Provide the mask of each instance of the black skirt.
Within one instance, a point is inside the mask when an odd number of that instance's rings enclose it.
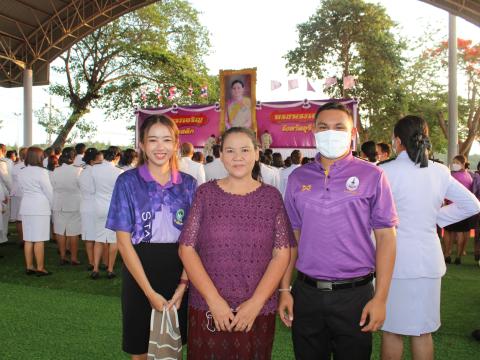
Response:
[[[122,347],[123,351],[134,355],[147,353],[148,349],[151,312],[152,308],[147,298],[125,266],[124,265],[122,273],[122,314],[123,336]],[[154,290],[168,300],[173,296],[175,290],[178,285],[183,268],[181,261],[178,255],[178,244],[142,243],[134,246],[142,264],[147,277]],[[180,329],[182,336],[182,342],[186,344],[187,324],[187,297],[185,293],[180,309],[178,310]]]
[[[444,229],[451,232],[467,232],[475,228],[478,221],[479,215],[477,214],[470,217],[468,218],[456,223],[448,225]]]

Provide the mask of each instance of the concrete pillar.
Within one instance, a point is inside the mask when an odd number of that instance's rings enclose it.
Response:
[[[454,156],[458,155],[458,132],[457,128],[458,122],[457,83],[457,47],[456,24],[456,17],[449,13],[449,19],[448,62],[448,78],[449,76],[448,85],[448,132],[449,136],[448,149],[448,164],[451,164]]]
[[[32,124],[32,94],[33,78],[33,74],[32,69],[25,68],[23,72],[23,78],[24,100],[24,135],[23,146],[31,146],[33,141]]]

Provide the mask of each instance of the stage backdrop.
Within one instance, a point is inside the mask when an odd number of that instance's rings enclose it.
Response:
[[[315,144],[312,132],[314,115],[319,106],[331,101],[340,102],[347,106],[352,112],[354,116],[354,125],[358,122],[357,113],[357,101],[353,99],[331,99],[327,100],[312,100],[264,103],[258,102],[256,106],[257,134],[259,138],[267,130],[271,135],[273,140],[271,148],[314,148]],[[161,114],[171,117],[180,129],[180,142],[190,142],[197,148],[203,147],[206,141],[212,134],[217,138],[220,134],[220,108],[219,104],[204,106],[195,105],[186,107],[173,106],[168,108],[148,109],[139,109],[136,113],[137,120],[136,127],[136,139],[138,143],[138,130],[146,117],[155,114]]]

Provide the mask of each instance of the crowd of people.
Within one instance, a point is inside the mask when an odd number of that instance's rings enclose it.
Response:
[[[189,143],[180,143],[178,126],[168,117],[153,114],[139,128],[139,151],[112,146],[103,151],[80,144],[60,149],[21,148],[17,157],[0,144],[0,192],[3,220],[0,231],[5,240],[9,220],[15,221],[25,255],[26,275],[50,276],[45,264],[44,243],[53,236],[58,245],[59,264],[79,266],[79,237],[85,245],[91,279],[98,279],[103,265],[108,279],[115,278],[114,266],[118,249],[123,260],[122,291],[123,350],[136,359],[147,359],[152,308],[160,311],[176,307],[183,343],[188,342],[188,359],[270,359],[275,331],[275,313],[292,332],[295,359],[369,359],[372,351],[372,332],[382,330],[382,359],[402,359],[404,337],[409,337],[413,359],[434,359],[432,334],[440,327],[440,281],[451,261],[452,244],[458,245],[454,263],[460,265],[471,230],[475,229],[475,261],[480,261],[478,218],[480,210],[480,170],[471,174],[465,157],[458,155],[450,169],[428,158],[431,148],[426,121],[414,115],[399,119],[392,133],[392,145],[370,141],[363,143],[359,154],[350,150],[356,133],[350,111],[338,102],[322,105],[315,114],[314,134],[318,156],[306,159],[298,149],[285,158],[267,146],[259,146],[254,132],[244,127],[231,127],[217,140],[213,135],[202,153]]]

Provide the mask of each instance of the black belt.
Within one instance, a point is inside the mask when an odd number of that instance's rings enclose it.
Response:
[[[323,291],[331,291],[344,289],[353,288],[366,285],[372,281],[374,277],[373,272],[365,276],[351,279],[343,280],[334,280],[334,281],[315,279],[310,277],[298,271],[297,279],[303,282],[308,285],[316,288]]]

